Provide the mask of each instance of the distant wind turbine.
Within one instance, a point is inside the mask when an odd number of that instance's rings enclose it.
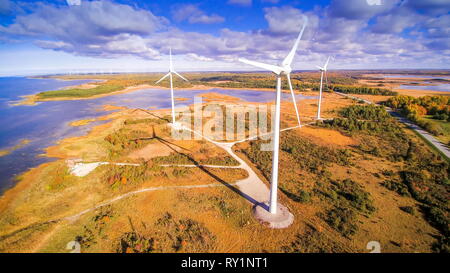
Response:
[[[321,72],[320,90],[319,95],[319,101],[318,106],[317,119],[320,120],[321,118],[320,114],[321,112],[322,94],[323,84],[323,80],[324,74],[327,82],[327,77],[326,72],[327,74],[327,69],[329,62],[330,58],[329,56],[324,66],[323,67],[317,66],[316,66]]]
[[[171,53],[171,49],[169,49],[170,62],[169,67],[169,72],[165,75],[159,80],[155,83],[157,84],[163,80],[167,77],[169,77],[170,81],[171,96],[172,116],[172,125],[176,127],[178,124],[176,123],[175,116],[174,98],[173,81],[173,74],[177,75],[177,76],[186,81],[188,81],[187,79],[182,76],[173,69],[172,57]]]
[[[286,58],[282,61],[281,66],[277,66],[248,60],[240,58],[239,61],[254,66],[271,71],[276,74],[276,96],[275,119],[275,124],[273,130],[273,150],[272,173],[271,179],[270,200],[270,205],[269,207],[270,213],[275,214],[277,211],[277,200],[278,178],[279,154],[280,117],[281,84],[281,76],[286,75],[294,102],[294,104],[299,124],[300,126],[300,121],[290,78],[290,74],[292,70],[291,65],[300,41],[308,21],[307,17],[303,16],[304,24],[296,40],[294,45]]]

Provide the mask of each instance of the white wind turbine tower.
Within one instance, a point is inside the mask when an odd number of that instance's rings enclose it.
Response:
[[[174,99],[173,80],[173,74],[177,75],[177,76],[186,81],[188,81],[187,79],[182,76],[173,69],[172,57],[171,53],[171,49],[169,49],[170,62],[169,67],[169,72],[165,75],[159,80],[155,83],[157,84],[163,80],[167,77],[169,77],[170,81],[171,96],[171,100],[172,120],[172,125],[175,127],[179,126],[178,125],[175,120],[175,114]]]
[[[282,75],[286,75],[294,102],[298,120],[300,126],[300,122],[298,112],[290,78],[290,74],[292,70],[291,65],[300,41],[308,21],[307,17],[303,16],[304,24],[291,50],[287,56],[282,62],[280,66],[271,65],[240,58],[239,61],[250,65],[269,70],[276,74],[276,97],[275,118],[275,122],[273,130],[273,150],[272,173],[271,178],[270,201],[269,209],[271,214],[277,213],[277,200],[278,178],[279,154],[280,117],[281,84],[281,79]]]
[[[329,56],[324,66],[323,67],[317,66],[316,66],[321,72],[320,90],[319,95],[319,101],[318,106],[317,119],[320,120],[321,118],[320,114],[321,112],[322,95],[323,81],[324,74],[326,78],[327,69],[329,62],[330,58]]]

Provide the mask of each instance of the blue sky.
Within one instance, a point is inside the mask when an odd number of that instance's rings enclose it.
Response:
[[[167,70],[167,54],[170,46],[175,55],[174,61],[178,71],[201,71],[210,70],[221,71],[254,69],[236,61],[238,56],[276,64],[285,57],[302,25],[302,15],[308,16],[308,24],[293,65],[298,70],[313,69],[324,62],[329,55],[333,57],[329,69],[436,68],[450,68],[450,0],[322,0],[316,1],[296,0],[292,1],[284,0],[163,1],[99,0],[95,1],[79,0],[29,1],[0,0],[0,75],[18,75],[73,72],[154,72]]]

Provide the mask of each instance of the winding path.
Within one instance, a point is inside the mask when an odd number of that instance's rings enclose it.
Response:
[[[120,200],[133,195],[145,192],[161,190],[180,189],[187,189],[213,187],[227,186],[234,189],[237,193],[241,195],[254,205],[260,205],[269,200],[269,189],[248,164],[242,159],[234,153],[232,147],[236,144],[256,139],[260,137],[273,134],[271,132],[254,136],[233,142],[221,142],[213,140],[196,131],[184,126],[177,128],[178,129],[187,130],[201,137],[207,141],[223,149],[239,163],[239,165],[235,166],[212,165],[166,164],[160,166],[167,167],[210,168],[241,169],[247,171],[249,177],[236,181],[235,183],[219,184],[193,185],[151,187],[129,192],[118,196],[74,215],[69,216],[54,220],[48,221],[49,222],[64,220],[74,221],[84,214],[94,210],[113,203]],[[139,166],[139,164],[117,163],[100,162],[88,164],[95,164],[98,166],[104,164],[126,165]],[[281,131],[286,131],[298,128],[312,124],[313,122],[310,123],[281,129]],[[237,186],[238,190],[232,187]]]
[[[254,136],[233,142],[221,142],[215,141],[205,136],[198,132],[184,126],[178,129],[187,130],[201,137],[207,141],[223,149],[240,164],[236,166],[206,165],[187,165],[167,164],[161,166],[170,167],[175,166],[182,167],[219,168],[242,169],[248,172],[248,177],[237,181],[234,183],[211,184],[195,185],[171,186],[151,187],[141,189],[125,193],[75,214],[39,223],[35,223],[5,235],[0,236],[0,240],[14,235],[19,232],[27,230],[34,227],[64,221],[74,222],[81,216],[96,209],[106,206],[123,199],[141,193],[153,191],[179,189],[189,189],[215,187],[219,187],[224,186],[228,187],[245,198],[254,205],[262,205],[269,200],[269,189],[248,164],[242,159],[234,153],[232,147],[236,144],[252,140],[262,136],[271,135],[272,132]],[[140,164],[124,163],[97,162],[95,163],[87,163],[96,167],[104,164],[125,165],[137,166]],[[313,124],[313,122],[307,124],[281,129],[281,131],[286,131]]]

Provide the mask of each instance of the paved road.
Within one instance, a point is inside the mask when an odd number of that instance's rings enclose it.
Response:
[[[394,117],[401,122],[405,124],[420,135],[427,140],[437,149],[448,158],[450,158],[450,151],[447,146],[442,143],[429,133],[417,125],[413,123],[390,108],[389,107],[385,107],[388,113],[389,113]],[[346,97],[363,101],[366,103],[370,104],[374,104],[373,102],[353,96],[349,95],[343,93],[335,92],[337,94]]]
[[[426,139],[441,152],[448,158],[450,158],[450,151],[447,146],[442,143],[429,133],[417,125],[408,120],[407,118],[403,117],[399,114],[391,109],[387,108],[387,110],[391,115],[395,117],[401,122],[405,124]]]

